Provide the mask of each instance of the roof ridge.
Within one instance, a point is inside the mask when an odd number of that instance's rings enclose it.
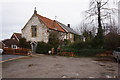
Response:
[[[62,25],[60,26],[66,29],[64,30],[68,30],[66,31],[76,34],[78,33],[72,29],[74,28],[69,27],[62,23],[58,21],[57,20],[58,24]]]
[[[22,33],[18,33],[14,32],[13,34],[20,34]]]
[[[39,14],[37,14],[37,15],[47,19],[53,21],[55,20],[52,20],[49,18],[42,16]]]
[[[55,21],[56,20],[52,20],[46,17],[44,17],[38,14],[35,15],[38,16],[38,17],[48,28],[59,31],[65,32],[65,31],[58,23],[54,23]],[[57,29],[56,30],[56,28],[57,28]]]

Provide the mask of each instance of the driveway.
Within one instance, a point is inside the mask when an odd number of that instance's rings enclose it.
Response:
[[[31,57],[26,57],[19,59],[3,63],[3,78],[114,78],[118,77],[118,64],[113,61],[112,59],[104,58],[78,58],[70,57],[56,56],[42,55],[39,55]]]

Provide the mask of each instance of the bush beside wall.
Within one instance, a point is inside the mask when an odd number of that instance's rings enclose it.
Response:
[[[61,48],[61,52],[74,52],[75,56],[80,56],[89,57],[94,56],[99,53],[103,53],[107,51],[106,50],[101,48],[97,49],[99,48],[93,48],[90,44],[90,42],[86,42],[78,41],[79,42],[75,42],[69,45],[63,46]]]
[[[42,42],[38,42],[36,49],[36,53],[45,54],[47,54],[50,49],[51,51],[51,47],[48,43]]]

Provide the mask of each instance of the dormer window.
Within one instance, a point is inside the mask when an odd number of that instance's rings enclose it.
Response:
[[[32,37],[36,37],[37,35],[37,30],[36,26],[31,26],[31,31]]]
[[[15,40],[15,38],[11,38],[14,40]]]

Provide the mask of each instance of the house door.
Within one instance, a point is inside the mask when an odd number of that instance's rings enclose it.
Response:
[[[34,54],[36,50],[36,45],[37,44],[33,43],[33,50]]]

